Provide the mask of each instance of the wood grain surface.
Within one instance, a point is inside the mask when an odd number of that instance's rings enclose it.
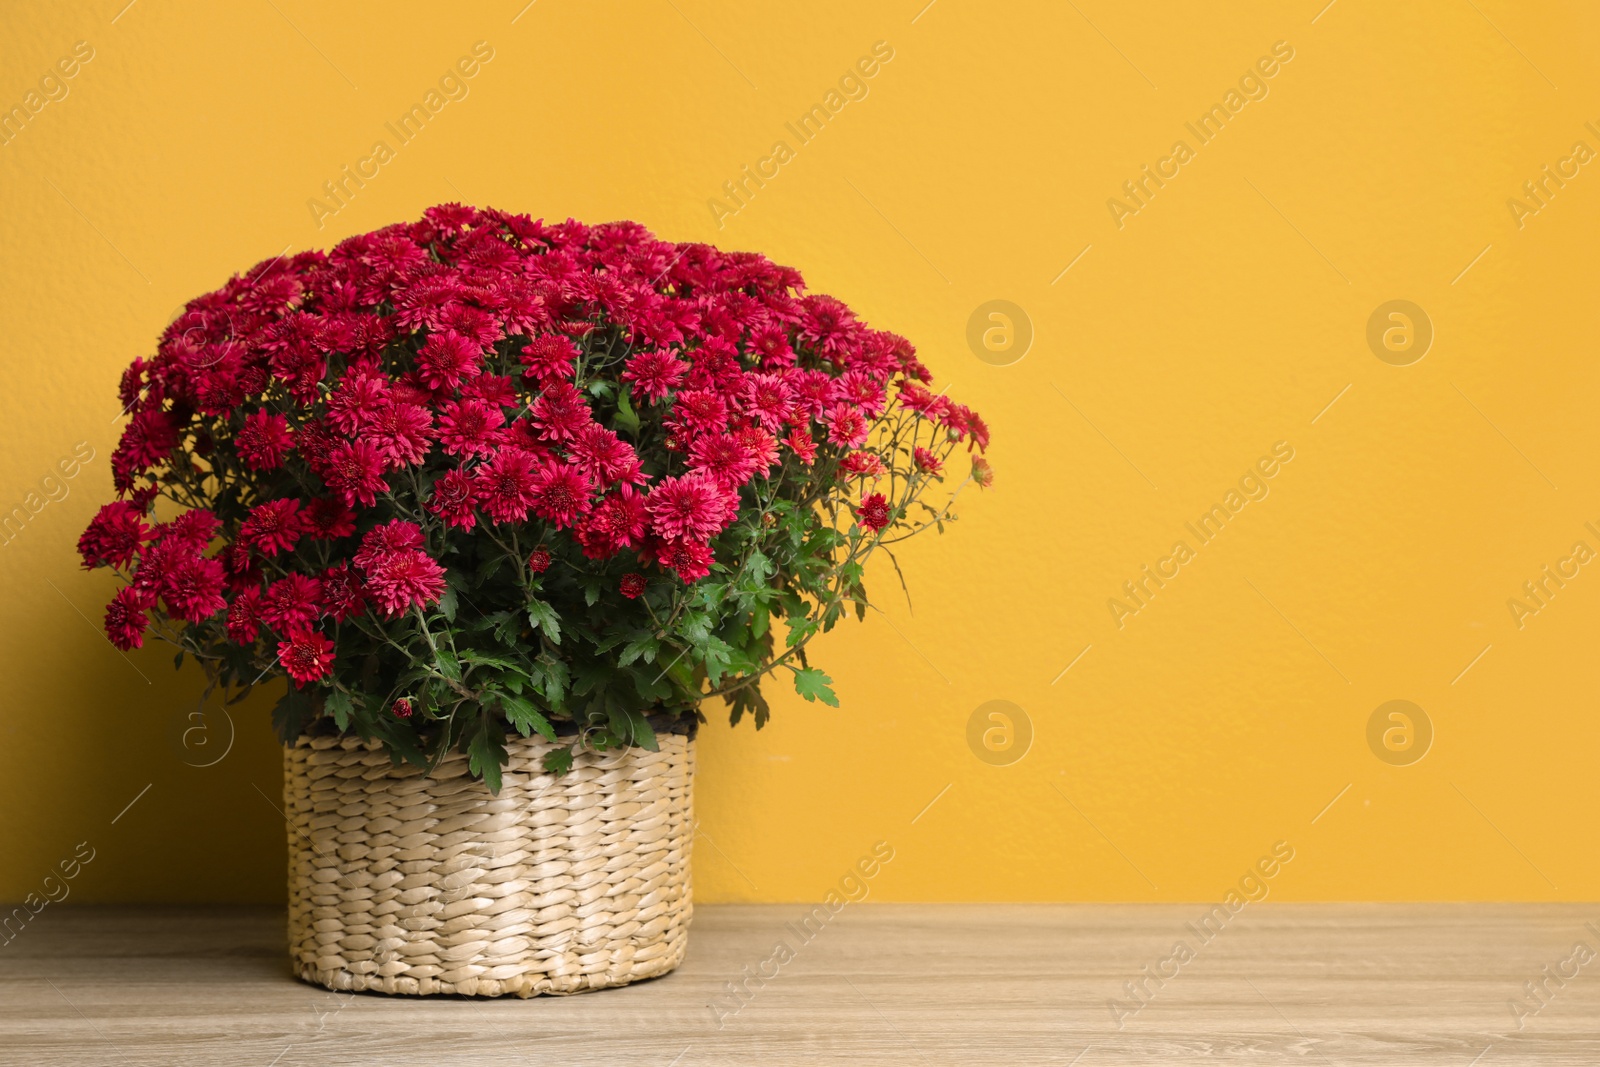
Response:
[[[1202,905],[849,905],[832,918],[798,904],[698,908],[687,960],[678,973],[630,987],[570,997],[488,1001],[332,993],[291,978],[280,911],[254,908],[48,908],[0,948],[0,1065],[243,1065],[254,1067],[337,1064],[540,1064],[677,1067],[713,1064],[1043,1064],[1076,1065],[1213,1063],[1497,1067],[1510,1064],[1600,1065],[1600,958],[1573,951],[1578,942],[1600,951],[1600,905],[1251,905],[1207,940],[1197,935]],[[1181,940],[1193,957],[1170,963]],[[1135,999],[1124,984],[1142,981],[1145,994]],[[1123,1005],[1120,1029],[1109,1004]]]

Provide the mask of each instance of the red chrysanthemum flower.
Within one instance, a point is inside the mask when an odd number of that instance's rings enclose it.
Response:
[[[169,545],[181,545],[194,554],[202,553],[216,536],[221,524],[213,512],[207,509],[190,509],[167,523],[158,526],[153,536]]]
[[[322,497],[313,500],[308,508],[302,515],[307,535],[315,539],[330,540],[350,536],[355,532],[355,513],[348,504],[338,498]]]
[[[465,381],[461,387],[461,397],[481,400],[497,408],[513,407],[519,403],[510,377],[486,373]]]
[[[421,379],[431,390],[453,389],[464,379],[478,374],[483,347],[472,339],[450,330],[445,330],[430,336],[418,354],[418,368]]]
[[[631,391],[635,400],[651,403],[664,399],[683,382],[690,368],[690,364],[676,358],[670,351],[659,350],[640,353],[629,360],[622,376],[623,380],[631,383]]]
[[[793,366],[795,361],[795,355],[787,332],[782,326],[775,323],[770,323],[754,330],[751,335],[750,342],[752,349],[760,354],[762,366],[771,369],[780,369]]]
[[[789,372],[788,379],[795,389],[795,405],[802,412],[814,418],[819,417],[831,406],[832,401],[833,379],[824,372],[812,369],[803,369]]]
[[[981,451],[986,450],[990,440],[990,432],[985,421],[975,412],[968,408],[964,408],[971,440],[969,450],[974,446]]]
[[[371,529],[364,535],[359,550],[352,556],[355,564],[365,570],[370,569],[378,558],[389,553],[422,549],[425,542],[423,531],[417,524],[406,520],[395,519]]]
[[[395,700],[391,708],[391,713],[398,718],[404,719],[408,719],[414,714],[412,705],[408,698],[402,697]]]
[[[337,622],[342,622],[349,618],[365,614],[366,602],[360,577],[348,564],[341,562],[323,571],[320,577],[320,600],[328,614]]]
[[[375,504],[377,493],[388,489],[384,477],[384,460],[377,447],[365,440],[335,444],[330,452],[323,476],[329,488],[339,494],[346,504],[370,507]]]
[[[845,372],[834,384],[834,395],[836,402],[845,404],[856,409],[869,419],[875,419],[883,413],[886,401],[884,383],[861,370],[852,369]]]
[[[842,302],[832,297],[821,295],[813,295],[802,298],[804,312],[800,321],[800,337],[824,356],[833,356],[844,351],[849,345],[858,327],[854,313]]]
[[[465,305],[452,305],[439,318],[441,327],[455,332],[475,342],[484,350],[502,338],[502,331],[492,315],[478,308]],[[508,267],[515,265],[518,261],[515,254],[502,262]],[[492,247],[510,252],[502,242],[495,241]]]
[[[918,382],[912,381],[901,382],[898,399],[901,406],[937,424],[942,424],[951,409],[951,401],[946,397],[931,392]]]
[[[755,464],[754,475],[763,477],[779,462],[778,443],[775,436],[759,426],[749,426],[736,431],[734,435],[740,444],[753,457]]]
[[[355,368],[343,376],[338,385],[329,395],[326,402],[327,418],[334,428],[345,435],[354,435],[367,427],[383,405],[389,401],[390,381],[380,373],[362,368]]]
[[[992,486],[994,479],[994,472],[989,462],[983,456],[977,456],[972,458],[972,479],[982,488],[988,488]]]
[[[570,445],[568,460],[601,485],[606,486],[619,482],[642,483],[645,479],[637,453],[614,432],[596,423],[591,423],[581,428]]]
[[[129,501],[115,501],[102,506],[78,541],[78,550],[86,570],[102,566],[125,567],[131,563],[151,529],[144,521],[144,509]]]
[[[225,588],[233,592],[260,585],[262,575],[259,557],[255,556],[246,545],[239,544],[237,541],[224,547],[216,558],[222,563],[225,573]]]
[[[874,493],[864,497],[859,506],[855,510],[856,516],[861,525],[875,532],[883,529],[889,524],[891,517],[891,510],[884,495],[880,493]]]
[[[173,414],[158,408],[146,408],[134,414],[124,429],[113,458],[120,457],[130,468],[142,472],[162,462],[178,444],[178,431]]]
[[[559,334],[543,334],[521,350],[521,361],[525,366],[524,377],[546,383],[574,377],[580,350],[572,340]]]
[[[655,530],[664,538],[708,540],[728,525],[737,513],[737,496],[720,485],[710,476],[696,471],[685,475],[662,480],[651,491],[646,500],[646,508],[652,519]]]
[[[637,545],[642,541],[649,524],[644,498],[635,492],[631,486],[623,485],[616,493],[608,495],[587,517],[577,531],[578,539],[586,556],[593,559],[608,559],[624,548]]]
[[[304,531],[303,521],[299,513],[300,501],[293,498],[280,498],[262,503],[253,508],[240,527],[237,543],[269,557],[292,550]]]
[[[530,416],[533,423],[539,430],[541,439],[548,441],[564,441],[572,439],[586,426],[594,421],[592,412],[581,394],[568,382],[558,381],[548,386],[530,406]]]
[[[692,437],[699,434],[724,429],[728,419],[728,409],[726,401],[721,393],[704,389],[696,389],[679,392],[674,400],[671,423],[678,431]]]
[[[570,527],[590,509],[593,487],[587,475],[572,465],[559,462],[548,462],[535,472],[530,505],[533,512],[559,529]]]
[[[368,423],[362,434],[362,440],[374,447],[384,464],[385,470],[395,470],[402,467],[421,463],[427,454],[432,433],[432,416],[427,408],[417,404],[391,401],[382,405]]]
[[[777,431],[793,416],[792,399],[795,391],[783,374],[752,374],[745,379],[741,410],[768,430]]]
[[[696,439],[689,448],[689,461],[691,469],[705,472],[723,486],[734,488],[746,482],[757,468],[756,456],[731,433],[708,433]]]
[[[537,548],[531,553],[527,562],[530,571],[535,574],[539,574],[548,570],[552,563],[551,553],[542,546]]]
[[[278,646],[278,660],[297,688],[301,688],[307,683],[323,678],[329,673],[334,660],[333,643],[318,631],[296,630],[290,634],[289,639],[280,642]]]
[[[942,416],[938,421],[945,429],[948,440],[955,442],[966,439],[970,432],[970,409],[958,403],[950,402],[944,409]]]
[[[313,578],[297,573],[291,573],[269,585],[263,596],[258,614],[261,619],[281,634],[290,632],[314,622],[321,614],[320,597],[321,593],[320,582]]]
[[[160,595],[170,615],[187,622],[196,623],[204,621],[223,609],[227,605],[223,593],[225,574],[222,563],[215,559],[193,558],[184,561],[166,570],[160,582]]]
[[[303,457],[310,468],[320,476],[326,471],[335,446],[341,442],[330,425],[325,421],[318,419],[311,419],[300,426],[296,433],[296,450]]]
[[[504,441],[505,416],[500,407],[481,399],[467,399],[448,402],[442,405],[437,437],[446,454],[466,457],[491,455]]]
[[[195,558],[196,554],[178,543],[170,543],[155,537],[141,551],[136,567],[132,569],[131,587],[136,591],[147,606],[154,606],[159,598],[161,586],[168,570],[185,559]]]
[[[106,634],[114,646],[124,652],[142,646],[144,633],[148,625],[146,606],[140,596],[130,586],[118,590],[107,607],[104,626]]]
[[[261,624],[260,610],[262,605],[262,597],[259,588],[242,589],[227,606],[226,630],[230,640],[242,646],[252,645],[259,635]]]
[[[445,589],[445,571],[437,562],[417,548],[382,553],[366,567],[367,588],[379,609],[387,618],[400,615],[414,606],[424,607],[437,601]]]
[[[803,464],[809,467],[814,463],[817,451],[817,445],[809,430],[802,427],[795,427],[784,439],[784,443],[793,451]]]
[[[130,411],[136,408],[145,384],[145,373],[152,368],[143,357],[135,357],[129,367],[124,370],[119,383],[119,397],[124,411]]]
[[[325,355],[314,350],[307,344],[296,341],[272,353],[270,363],[273,372],[286,386],[288,391],[298,402],[305,404],[314,399],[327,370]],[[280,325],[288,320],[280,320]]]
[[[919,471],[931,474],[939,474],[942,469],[942,463],[936,455],[927,448],[920,446],[916,446],[913,451],[914,464]]]
[[[624,597],[630,599],[636,599],[646,591],[646,580],[643,575],[636,573],[627,573],[622,576],[619,583],[619,590]]]
[[[846,405],[841,404],[833,406],[825,415],[823,421],[828,431],[828,438],[833,444],[847,448],[857,448],[865,442],[870,432],[870,425],[864,416],[857,410]]]
[[[536,459],[545,459],[553,454],[551,447],[541,439],[540,432],[528,415],[514,419],[506,429],[506,440],[504,446],[530,453]]]
[[[287,419],[284,415],[265,410],[260,410],[246,415],[242,427],[233,439],[243,464],[254,470],[262,471],[277,469],[292,446],[292,436]]]
[[[841,471],[849,476],[880,477],[886,470],[881,458],[877,453],[869,451],[856,451],[846,455],[840,464]]]
[[[478,466],[473,473],[475,494],[479,504],[495,523],[524,520],[533,502],[539,463],[533,454],[516,448],[507,447],[502,449],[487,462]]]
[[[713,561],[713,555],[709,545],[695,541],[668,541],[661,545],[655,553],[658,564],[673,570],[686,585],[705,577],[710,573],[710,566]]]
[[[442,519],[449,528],[468,530],[475,528],[477,522],[476,507],[476,487],[472,477],[459,468],[448,472],[434,482],[431,495],[426,505],[428,510]]]
[[[736,399],[740,392],[743,373],[738,350],[730,336],[719,335],[706,338],[691,354],[691,369],[688,384],[694,390],[713,392]],[[736,329],[730,321],[727,328],[729,333],[734,333]]]

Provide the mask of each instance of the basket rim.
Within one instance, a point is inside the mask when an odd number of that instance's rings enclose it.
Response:
[[[350,740],[363,741],[370,747],[381,747],[383,743],[379,738],[364,738],[350,730],[339,730],[328,718],[313,721],[312,729],[302,731],[290,742],[285,742],[283,747],[290,748],[321,741],[338,741]],[[671,716],[659,713],[646,713],[646,720],[657,736],[685,736],[691,741],[696,739],[700,726],[705,720],[697,708],[693,715]],[[581,731],[578,723],[570,721],[551,721],[558,743],[564,739],[578,738]],[[525,738],[518,735],[507,736],[507,743],[529,741],[551,742],[537,735]]]

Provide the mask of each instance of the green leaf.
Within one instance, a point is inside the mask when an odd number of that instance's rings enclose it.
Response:
[[[628,395],[629,389],[619,389],[618,400],[618,407],[613,419],[613,428],[627,431],[631,435],[637,435],[640,427],[640,421],[639,417],[632,407]]]
[[[571,746],[553,750],[544,755],[543,762],[545,770],[557,776],[563,776],[571,770],[574,755]]]
[[[628,706],[624,711],[630,730],[630,739],[632,744],[653,752],[659,751],[659,744],[654,731],[643,713]]]
[[[768,557],[759,550],[754,550],[747,559],[742,569],[742,576],[739,583],[741,588],[754,591],[764,586],[774,569]]]
[[[820,701],[831,707],[839,707],[839,700],[831,688],[832,679],[819,668],[804,668],[794,670],[794,686],[797,693],[808,701]]]
[[[641,699],[645,701],[647,706],[658,704],[674,696],[673,686],[666,680],[665,672],[656,671],[653,664],[642,661],[629,671],[633,680],[635,689]]]
[[[552,710],[560,710],[564,705],[566,692],[570,687],[570,674],[564,662],[545,653],[539,657],[534,666],[534,678],[542,683],[541,688],[546,703]]]
[[[706,613],[698,611],[686,611],[678,625],[678,630],[681,635],[695,645],[701,645],[709,638],[711,629],[711,619]]]
[[[595,660],[577,660],[572,663],[573,682],[571,689],[574,695],[588,697],[588,710],[603,716],[603,709],[598,708],[606,691],[615,678],[615,672],[611,664]]]
[[[472,588],[482,588],[500,567],[506,563],[508,557],[502,552],[496,552],[485,560],[478,572],[476,579],[472,584]]]
[[[461,677],[460,668],[455,656],[447,650],[442,648],[437,650],[435,661],[440,674],[453,681],[460,681]]]
[[[529,737],[531,732],[536,731],[548,741],[554,742],[556,738],[554,728],[532,703],[522,697],[499,692],[496,697],[507,718],[523,737]]]
[[[746,711],[754,711],[756,729],[763,728],[770,715],[770,709],[759,688],[759,683],[753,683],[729,694],[728,701],[730,708],[730,723],[736,726]]]
[[[696,668],[690,661],[693,657],[685,656],[681,656],[669,661],[662,673],[669,678],[685,693],[698,693],[700,687],[696,674]]]
[[[814,634],[818,628],[818,620],[801,615],[791,617],[787,620],[788,632],[786,642],[786,647],[793,648]]]
[[[309,700],[304,692],[296,688],[291,684],[275,706],[272,715],[273,724],[280,742],[286,745],[293,744],[303,731],[303,724],[310,710]]]
[[[480,726],[468,745],[469,769],[473,775],[481,777],[492,793],[498,796],[501,786],[501,770],[507,756],[503,741],[487,719]]]
[[[455,622],[457,610],[457,594],[454,587],[448,587],[440,597],[436,606],[438,611],[442,613],[448,621]]]
[[[324,709],[333,715],[337,728],[342,732],[348,728],[353,708],[351,699],[347,692],[335,688],[326,695]]]
[[[520,670],[522,665],[500,657],[484,654],[472,649],[468,649],[460,653],[460,662],[468,664],[478,664],[495,667],[507,670]]]
[[[700,649],[704,666],[708,679],[713,686],[719,685],[723,676],[733,662],[734,649],[726,642],[714,636],[708,638]]]
[[[531,625],[538,629],[542,629],[554,644],[560,645],[560,626],[559,617],[551,604],[535,598],[529,605],[527,613]]]
[[[416,737],[411,727],[402,720],[386,717],[374,724],[373,734],[389,748],[392,765],[398,767],[404,761],[425,771],[432,763],[428,756],[416,743]]]
[[[636,634],[623,650],[617,662],[619,666],[625,667],[637,660],[653,661],[659,652],[659,643],[652,632],[644,631]]]
[[[484,621],[492,625],[494,637],[505,645],[516,645],[520,629],[520,620],[518,615],[510,611],[497,611],[486,617]]]

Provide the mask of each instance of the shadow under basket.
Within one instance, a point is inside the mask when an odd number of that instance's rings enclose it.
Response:
[[[603,754],[579,753],[569,773],[559,779],[543,771],[542,758],[553,746],[540,739],[507,738],[510,759],[498,797],[468,775],[467,757],[452,752],[430,778],[409,765],[395,768],[379,746],[348,737],[301,738],[285,754],[285,800],[288,819],[290,953],[299,977],[330,989],[412,995],[529,996],[585,992],[671,972],[684,958],[691,912],[693,739],[662,731],[657,753],[635,748]]]

